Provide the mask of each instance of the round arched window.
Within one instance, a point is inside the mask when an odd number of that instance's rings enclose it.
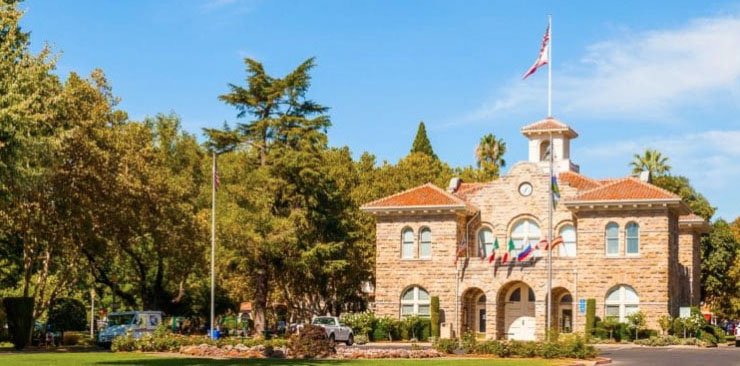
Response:
[[[541,237],[540,227],[534,220],[528,219],[524,219],[517,222],[513,227],[511,233],[511,239],[513,240],[517,253],[511,253],[515,256],[518,252],[529,244],[534,249]]]
[[[626,321],[626,317],[639,311],[639,298],[636,292],[631,286],[621,285],[609,291],[605,299],[605,317],[609,318],[610,317],[617,319],[621,322]]]
[[[417,286],[409,288],[401,295],[401,317],[416,315],[424,317],[430,316],[430,297],[428,292],[422,288]]]

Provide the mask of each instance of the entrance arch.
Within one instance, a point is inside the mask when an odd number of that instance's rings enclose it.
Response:
[[[487,317],[486,308],[486,295],[481,289],[473,287],[466,290],[462,296],[462,328],[463,332],[472,332],[483,336],[486,332],[486,321]]]
[[[559,333],[570,333],[573,331],[574,315],[573,298],[570,292],[566,289],[562,287],[557,287],[552,290],[553,305],[551,309],[552,313],[553,325],[557,325]]]
[[[515,282],[505,286],[499,291],[497,304],[499,315],[500,313],[497,332],[498,338],[502,339],[519,340],[535,340],[536,323],[535,320],[535,303],[536,299],[533,289],[523,282]]]

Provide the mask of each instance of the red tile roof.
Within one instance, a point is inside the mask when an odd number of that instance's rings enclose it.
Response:
[[[363,208],[371,209],[376,208],[420,207],[448,206],[458,208],[467,208],[470,206],[463,200],[453,195],[430,183],[426,184],[365,204]]]
[[[528,133],[547,132],[565,132],[569,137],[574,138],[578,136],[578,135],[574,130],[564,123],[549,116],[548,118],[535,122],[523,127],[521,130],[526,136]]]
[[[648,183],[643,182],[636,178],[632,177],[614,180],[601,186],[584,191],[572,198],[572,201],[602,201],[657,200],[680,200],[680,197],[668,191]]]
[[[564,182],[580,191],[592,189],[598,187],[602,185],[601,183],[593,179],[584,176],[574,172],[567,171],[559,174],[558,179],[560,182]]]

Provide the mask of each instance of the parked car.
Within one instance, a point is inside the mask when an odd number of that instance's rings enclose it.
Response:
[[[145,334],[152,333],[162,322],[162,312],[158,311],[131,311],[127,312],[122,312],[110,313],[107,317],[106,327],[99,332],[97,341],[98,345],[106,348],[110,346],[114,338],[122,335],[129,334],[138,339]]]
[[[327,336],[331,342],[343,342],[350,347],[354,342],[353,332],[351,328],[340,323],[339,319],[337,317],[329,316],[320,316],[318,317],[313,317],[311,324],[323,327],[325,329]]]

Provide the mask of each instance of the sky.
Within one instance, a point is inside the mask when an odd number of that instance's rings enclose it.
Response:
[[[474,165],[474,150],[481,136],[490,132],[506,140],[508,165],[527,159],[527,142],[520,132],[521,127],[547,116],[547,74],[544,68],[523,82],[521,76],[537,57],[549,13],[552,17],[553,116],[574,128],[581,135],[572,142],[571,159],[580,166],[582,174],[595,178],[620,177],[629,174],[633,155],[651,147],[669,157],[673,175],[683,175],[718,208],[717,216],[730,220],[740,215],[740,60],[740,1],[442,1],[424,0],[392,1],[164,0],[158,1],[28,0],[20,5],[27,12],[22,25],[31,32],[34,51],[48,43],[59,56],[57,71],[62,77],[72,71],[87,75],[96,67],[104,70],[129,117],[137,120],[160,113],[176,112],[181,118],[184,129],[200,136],[203,128],[239,123],[236,110],[216,99],[227,92],[229,83],[245,85],[245,56],[262,62],[270,75],[281,77],[309,57],[317,57],[309,97],[331,108],[330,145],[349,146],[356,158],[366,150],[382,161],[395,162],[408,153],[419,122],[424,121],[436,155],[453,166]]]

